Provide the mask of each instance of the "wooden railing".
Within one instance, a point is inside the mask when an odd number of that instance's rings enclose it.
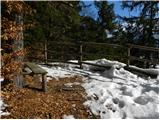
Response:
[[[156,48],[143,46],[131,44],[126,45],[128,46],[128,55],[127,53],[128,57],[127,66],[131,65],[130,64],[130,61],[133,60],[142,61],[143,63],[144,61],[145,67],[147,62],[157,64],[159,63],[159,59],[155,59],[153,58],[149,60],[150,59],[146,59],[142,58],[144,59],[136,57],[131,55],[131,50],[135,48],[138,49],[145,51],[157,52],[158,54],[159,50],[160,49]]]
[[[91,63],[87,63],[83,61],[83,57],[85,56],[92,55],[96,55],[93,53],[88,53],[83,51],[83,47],[87,45],[92,46],[98,46],[96,45],[104,46],[108,46],[113,48],[111,49],[119,48],[124,49],[124,52],[126,52],[126,56],[124,56],[124,59],[128,60],[126,61],[126,65],[129,66],[131,61],[134,60],[140,61],[145,63],[148,62],[155,64],[158,64],[159,61],[160,60],[155,58],[151,59],[142,59],[138,57],[136,57],[131,54],[131,50],[134,49],[139,49],[144,51],[157,52],[158,55],[159,49],[157,48],[149,47],[137,45],[129,44],[122,46],[123,45],[113,44],[104,43],[88,42],[80,42],[76,43],[66,42],[57,42],[53,41],[51,42],[50,43],[50,44],[54,44],[55,43],[61,46],[70,45],[75,47],[80,50],[79,51],[78,53],[65,53],[66,57],[67,55],[71,56],[75,56],[79,58],[78,61],[78,63],[72,63],[74,64],[78,64],[82,69],[82,64],[89,64]],[[61,54],[64,52],[58,51],[49,50],[48,51],[47,46],[45,46],[45,49],[36,49],[34,50],[42,51],[44,54],[44,58],[35,58],[36,59],[40,59],[44,61],[46,63],[50,61],[50,62],[55,61],[59,62],[57,61],[68,63],[66,62],[71,63],[73,62],[69,62],[65,60],[58,60],[48,59],[47,55],[48,53],[53,54]],[[102,56],[106,56],[109,54],[104,53],[102,54],[97,54]],[[100,66],[99,64],[99,67],[107,67],[105,66]],[[118,57],[117,55],[116,57]],[[31,57],[33,58],[35,57]],[[92,65],[94,65],[93,63]],[[48,45],[49,47],[49,44]]]

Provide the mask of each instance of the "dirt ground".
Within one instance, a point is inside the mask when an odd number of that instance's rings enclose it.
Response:
[[[29,84],[24,88],[18,88],[13,85],[8,85],[8,87],[4,88],[2,87],[1,95],[4,100],[4,102],[8,105],[5,109],[4,111],[6,111],[10,112],[10,115],[6,116],[1,116],[2,119],[32,119],[39,119],[37,118],[46,119],[62,119],[64,115],[72,115],[77,119],[90,119],[94,117],[90,115],[89,110],[89,109],[82,105],[84,104],[86,94],[84,88],[79,85],[73,85],[72,87],[68,87],[64,84],[69,83],[78,82],[82,82],[82,81],[81,77],[77,76],[72,76],[74,77],[65,78],[61,78],[57,81],[58,80],[50,80],[47,84],[47,92],[45,92],[41,91],[41,85],[39,81],[30,77],[26,78],[27,82],[25,83]]]

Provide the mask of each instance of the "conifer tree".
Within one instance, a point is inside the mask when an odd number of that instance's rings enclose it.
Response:
[[[95,4],[98,10],[98,16],[99,14],[98,18],[98,22],[100,26],[99,30],[98,28],[98,33],[101,34],[103,42],[107,42],[106,41],[105,39],[107,38],[106,31],[106,30],[110,32],[112,32],[114,30],[115,26],[115,14],[113,9],[114,5],[115,4],[109,4],[109,2],[107,1],[95,1]]]
[[[131,11],[138,9],[140,12],[139,16],[132,16],[128,18],[126,17],[122,18],[129,23],[127,24],[132,24],[131,30],[132,28],[132,33],[134,37],[130,37],[133,41],[134,43],[142,45],[150,46],[154,47],[158,46],[158,37],[156,37],[154,36],[158,34],[158,29],[157,29],[159,25],[158,24],[158,9],[159,11],[158,5],[158,1],[133,1],[127,2],[129,1],[124,1],[122,5],[123,8],[127,8]]]
[[[25,39],[31,40],[26,42],[28,43],[24,43],[29,46],[30,45],[34,48],[40,48],[44,49],[44,43],[48,42],[47,43],[47,48],[48,50],[57,51],[61,51],[62,47],[60,47],[54,43],[53,42],[53,41],[60,42],[64,42],[64,41],[68,42],[68,41],[72,42],[76,41],[78,37],[78,33],[80,22],[80,18],[79,13],[80,9],[79,2],[77,1],[72,2],[70,1],[43,1],[33,2],[28,2],[28,4],[32,6],[32,8],[36,11],[33,17],[31,18],[26,18],[26,20],[30,21],[34,21],[36,22],[36,26],[33,28],[27,31],[28,36],[25,37]],[[39,51],[33,51],[29,53],[36,52],[33,54],[43,57],[43,52],[39,53],[35,53]],[[57,55],[51,56],[54,54],[50,55],[49,54],[47,55],[55,58],[59,57]],[[41,40],[41,44],[40,42]]]

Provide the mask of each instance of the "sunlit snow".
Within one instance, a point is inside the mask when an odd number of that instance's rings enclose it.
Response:
[[[83,83],[81,83],[81,85],[85,90],[87,94],[87,98],[91,97],[88,101],[86,98],[86,100],[83,104],[88,107],[89,107],[92,113],[98,116],[105,119],[110,118],[142,118],[140,119],[146,118],[150,119],[159,118],[158,106],[159,104],[159,77],[158,77],[154,79],[149,78],[149,77],[144,79],[124,69],[125,64],[115,61],[111,61],[104,59],[98,59],[100,60],[90,61],[86,61],[88,62],[95,63],[101,65],[107,65],[112,67],[110,68],[112,69],[99,72],[95,71],[97,72],[92,71],[93,67],[94,66],[87,65],[83,65],[84,69],[80,69],[76,68],[76,65],[73,65],[65,64],[65,67],[61,68],[52,67],[50,68],[43,66],[44,69],[48,71],[48,75],[50,76],[57,77],[62,77],[75,75],[79,75],[83,76]],[[147,71],[155,72],[158,72],[158,69],[151,69]],[[66,85],[71,85],[75,83],[69,83]],[[135,68],[139,69],[144,70],[142,69],[137,67]],[[73,60],[71,61],[76,62],[78,61]],[[120,69],[115,69],[118,68]]]
[[[79,69],[77,65],[65,64],[61,67],[54,66],[52,67],[48,67],[44,65],[39,65],[48,72],[47,76],[47,80],[53,80],[54,77],[57,81],[59,78],[68,77],[76,75],[82,76],[84,82],[80,83],[75,81],[74,83],[69,83],[65,84],[66,86],[79,85],[83,86],[87,94],[86,100],[83,104],[90,108],[91,113],[105,119],[112,118],[133,118],[131,119],[137,118],[144,119],[142,118],[153,119],[159,119],[159,113],[158,109],[159,103],[159,76],[155,78],[145,77],[143,78],[124,69],[125,64],[117,61],[111,61],[104,59],[98,59],[100,60],[88,61],[84,61],[101,65],[111,66],[111,69],[107,70],[96,67],[89,65],[83,65],[83,69]],[[159,67],[155,69],[144,69],[133,66],[131,66],[139,70],[146,71],[152,73],[159,74]],[[74,115],[64,115],[63,118],[68,119],[74,119]],[[0,108],[4,108],[5,105],[0,98]],[[7,114],[1,111],[0,110],[0,115]],[[79,62],[76,60],[70,60],[70,62]],[[93,70],[98,69],[95,71]]]

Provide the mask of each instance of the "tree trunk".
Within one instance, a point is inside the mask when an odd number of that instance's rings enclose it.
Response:
[[[17,25],[21,25],[21,29],[18,31],[17,35],[19,36],[17,40],[14,40],[13,51],[18,51],[23,50],[24,46],[23,39],[23,26],[22,28],[23,24],[23,15],[22,14],[20,15],[16,15],[16,21]],[[23,78],[20,73],[15,73],[16,75],[15,79],[14,79],[16,86],[21,87],[23,87]],[[15,61],[22,62],[24,58],[22,57],[24,56],[18,56],[15,60]],[[21,67],[22,69],[22,66]]]

